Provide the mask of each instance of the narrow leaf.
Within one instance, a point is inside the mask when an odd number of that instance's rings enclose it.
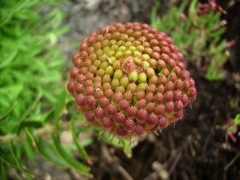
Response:
[[[67,94],[65,89],[64,88],[58,97],[55,107],[55,109],[54,116],[55,120],[59,119],[59,117],[64,108],[66,104],[66,102],[65,104]]]
[[[8,152],[6,152],[2,149],[0,147],[0,160],[6,163],[7,164],[11,165],[9,166],[17,167],[17,164],[12,156],[10,156]]]
[[[14,151],[15,148],[13,143],[11,140],[11,154],[15,160],[16,163],[18,168],[24,173],[27,175],[32,176],[33,174],[27,169],[26,168],[26,167],[21,160],[22,159],[18,159],[17,155],[15,153],[15,149]]]
[[[72,120],[71,123],[71,129],[73,137],[74,142],[77,148],[79,153],[82,157],[82,158],[88,162],[88,164],[92,164],[92,163],[83,147],[81,146],[79,142],[77,137],[77,133],[74,125],[74,120]]]
[[[4,164],[4,163],[5,162],[1,161],[0,160],[1,165],[0,169],[1,167],[0,173],[1,171],[1,175],[0,178],[3,180],[7,180],[6,170]]]
[[[51,145],[47,142],[40,138],[36,141],[35,141],[39,152],[43,157],[59,167],[63,168],[67,168],[68,166],[68,164],[63,160],[62,159],[57,153],[54,147],[54,146]]]
[[[12,52],[11,53],[10,55],[9,53],[7,57],[2,59],[0,65],[0,69],[2,69],[6,67],[10,64],[11,64],[11,63],[16,56],[18,52],[18,50],[16,50]]]
[[[33,134],[28,130],[30,129],[25,128],[25,130],[27,137],[28,141],[25,141],[24,143],[26,154],[27,154],[29,159],[32,160],[34,160],[34,156],[36,149],[36,143],[34,139]]]
[[[17,128],[17,133],[21,133],[20,132],[23,126],[22,124],[23,124],[26,118],[33,110],[37,104],[40,100],[42,96],[42,94],[38,94],[31,106],[29,107],[21,117],[20,119],[20,123],[18,127]]]
[[[68,164],[79,172],[88,176],[92,176],[91,175],[89,172],[89,168],[78,161],[64,150],[60,144],[60,141],[58,136],[56,136],[52,135],[52,138],[54,142],[55,147],[60,156],[65,160]]]

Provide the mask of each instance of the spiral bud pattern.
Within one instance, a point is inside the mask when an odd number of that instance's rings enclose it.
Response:
[[[166,34],[155,29],[146,24],[134,23],[128,23],[124,24],[116,23],[114,25],[104,26],[97,32],[92,33],[81,41],[78,52],[72,56],[73,67],[70,72],[70,76],[67,88],[75,100],[76,107],[79,112],[84,113],[87,121],[92,126],[105,129],[111,133],[124,138],[130,138],[134,136],[143,137],[150,132],[155,131],[160,128],[164,128],[183,117],[183,108],[196,99],[197,93],[194,80],[190,77],[190,73],[186,69],[183,55]]]

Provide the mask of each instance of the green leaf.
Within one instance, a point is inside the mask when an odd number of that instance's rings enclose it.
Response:
[[[34,160],[34,156],[36,148],[36,143],[34,139],[33,134],[28,130],[30,129],[25,128],[25,130],[27,137],[27,141],[24,142],[24,149],[29,159],[32,161]]]
[[[209,37],[213,38],[221,36],[225,31],[225,29],[223,28],[221,28],[215,31],[216,32],[211,32],[207,35],[209,35]]]
[[[46,141],[40,138],[37,140],[35,140],[37,148],[39,152],[44,158],[53,163],[53,164],[58,166],[62,168],[67,168],[68,166],[68,165],[58,154],[53,145],[50,144]]]
[[[2,88],[1,89],[1,93],[2,93],[8,96],[12,102],[16,100],[23,89],[24,88],[24,84],[20,83],[18,84],[17,84],[6,86]]]
[[[1,113],[3,114],[0,114],[0,123],[5,117],[6,119],[6,115],[7,116],[13,111],[17,104],[15,101],[12,106],[9,108],[7,108],[9,109],[4,112]],[[0,104],[1,106],[1,101]],[[1,111],[0,110],[0,112],[1,112]]]
[[[130,144],[129,145],[129,141],[125,141],[127,140],[123,141],[123,148],[124,152],[128,158],[131,158],[132,156],[132,148]]]
[[[84,149],[79,142],[77,136],[77,134],[74,123],[76,121],[72,120],[71,123],[71,129],[73,137],[74,142],[77,148],[79,153],[82,157],[82,158],[88,162],[88,164],[92,164],[92,163],[89,157],[88,156],[88,155]]]
[[[46,111],[46,115],[44,119],[44,123],[47,123],[53,120],[54,118],[54,108],[50,109],[47,113]]]
[[[189,8],[189,13],[188,11],[189,15],[189,16],[193,24],[197,25],[195,22],[194,18],[196,17],[197,11],[196,12],[197,8],[196,9],[197,5],[197,2],[198,4],[197,0],[192,0]]]
[[[216,50],[217,53],[223,52],[226,46],[226,42],[227,41],[223,40],[217,45]]]
[[[178,7],[178,12],[183,13],[186,8],[187,4],[187,1],[182,1],[180,7]]]
[[[1,168],[0,166],[1,170],[0,169],[1,174],[0,179],[5,180],[7,180],[6,169],[2,160],[0,161],[1,165]]]
[[[21,123],[21,124],[19,128],[20,129],[24,129],[25,127],[30,128],[39,128],[43,126],[44,125],[40,122],[32,121],[28,121]]]
[[[0,69],[2,69],[6,67],[11,64],[11,63],[16,56],[17,56],[18,50],[14,50],[16,51],[10,52],[12,53],[5,58],[2,58],[0,65]]]
[[[17,133],[21,133],[20,132],[24,126],[23,125],[24,122],[26,118],[34,109],[37,104],[40,100],[42,96],[42,94],[38,94],[30,107],[28,107],[28,108],[22,116],[21,115],[19,122],[20,120],[19,126],[17,128]]]
[[[62,112],[66,105],[66,100],[67,94],[65,89],[63,89],[58,97],[55,107],[54,117],[56,121],[57,120],[58,120],[60,115],[61,115]]]
[[[39,78],[41,83],[45,83],[54,82],[62,78],[61,77],[61,76],[57,70],[53,71],[55,70],[53,70],[46,75],[48,76],[44,76]]]
[[[213,81],[219,80],[223,78],[224,76],[224,75],[223,71],[218,69],[216,71],[216,68],[212,66],[215,66],[210,64],[210,66],[208,68],[206,75],[205,75],[208,80]]]
[[[234,121],[234,122],[237,126],[238,125],[240,124],[240,113],[239,113],[235,116]]]
[[[7,164],[14,167],[17,167],[17,164],[14,159],[13,156],[11,156],[9,152],[6,152],[6,150],[1,148],[0,146],[0,157],[1,161],[2,161]],[[5,148],[7,149],[10,147]]]
[[[25,152],[27,156],[30,161],[33,161],[34,160],[34,156],[35,152],[33,150],[31,145],[29,141],[24,141],[23,144],[24,150],[24,154]]]
[[[26,168],[26,167],[23,163],[21,159],[18,159],[18,156],[16,155],[15,148],[17,151],[17,149],[14,145],[12,141],[11,142],[11,149],[10,149],[12,157],[13,157],[15,161],[18,168],[24,173],[29,176],[30,176],[34,175],[27,169]]]
[[[38,86],[40,93],[42,93],[45,98],[52,104],[56,103],[56,99],[57,101],[56,97],[57,96],[55,96],[50,92],[48,91],[50,90],[45,87],[41,87],[43,86],[39,87]]]
[[[88,176],[92,176],[91,175],[89,172],[89,167],[88,167],[84,165],[78,161],[72,156],[65,151],[62,147],[60,143],[59,136],[56,136],[52,135],[52,138],[54,142],[55,147],[60,156],[73,168],[79,172]]]

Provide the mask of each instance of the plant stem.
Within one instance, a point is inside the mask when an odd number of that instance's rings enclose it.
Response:
[[[56,128],[54,124],[48,124],[43,127],[36,130],[35,129],[34,135],[37,137],[46,137],[56,132]],[[18,142],[24,142],[22,141],[26,140],[26,134],[24,133],[19,136],[18,136],[14,134],[9,134],[4,136],[0,136],[0,146],[4,144],[6,144],[11,141]],[[70,123],[72,122],[68,121],[70,122],[65,122],[60,125],[60,130],[62,131],[66,130],[70,130]],[[76,128],[82,127],[86,123],[83,121],[77,121],[75,124]]]

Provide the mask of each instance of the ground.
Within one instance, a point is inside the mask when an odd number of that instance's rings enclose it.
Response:
[[[190,105],[185,111],[183,120],[165,129],[158,135],[153,134],[142,140],[139,143],[133,150],[133,154],[132,158],[127,158],[123,151],[101,141],[96,138],[93,144],[87,147],[86,150],[89,154],[92,161],[91,171],[95,179],[104,179],[108,180],[113,179],[143,179],[147,180],[164,179],[184,180],[211,179],[240,179],[240,174],[239,169],[240,165],[239,138],[238,143],[231,143],[231,141],[226,135],[226,128],[224,128],[228,121],[240,112],[239,104],[240,84],[236,77],[239,75],[239,61],[236,57],[240,53],[233,47],[230,51],[232,54],[229,61],[224,66],[227,75],[224,79],[217,81],[209,81],[204,78],[204,74],[199,70],[194,62],[188,62],[187,66],[193,78],[196,82],[198,93],[197,100]],[[116,21],[125,22],[134,21],[150,23],[150,12],[154,2],[153,0],[140,0],[136,1],[126,0],[74,0],[62,8],[68,14],[65,21],[70,27],[70,31],[61,38],[60,42],[60,46],[68,58],[76,51],[77,45],[83,37],[96,30],[103,25],[112,23]],[[239,21],[239,16],[235,15],[240,10],[229,9],[229,15],[223,15],[223,18],[227,18],[230,23],[224,36],[229,39],[234,38],[239,41],[239,35],[236,30],[240,28],[234,24],[234,19]],[[47,179],[47,174],[54,179],[72,179],[88,179],[69,169],[63,172],[58,169],[51,168],[53,173],[49,172],[41,175],[39,179],[43,178]],[[174,1],[169,1],[165,5],[167,10]],[[69,46],[70,43],[77,44]]]

